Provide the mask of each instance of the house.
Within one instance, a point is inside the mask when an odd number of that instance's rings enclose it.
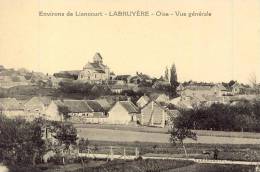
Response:
[[[229,97],[227,96],[205,96],[206,102],[205,101],[204,106],[209,107],[214,104],[229,104],[230,102]]]
[[[183,99],[179,102],[178,103],[176,106],[181,109],[189,110],[194,108],[193,101],[190,99],[186,99],[188,98],[184,99]]]
[[[168,96],[164,94],[160,94],[155,100],[156,102],[168,104],[170,100],[169,96]]]
[[[180,90],[180,95],[183,96],[187,96],[202,95],[202,96],[205,95],[215,95],[215,94],[214,90],[213,90],[211,85],[188,85],[190,86],[186,86],[181,92]]]
[[[116,103],[110,110],[108,114],[108,117],[106,122],[110,124],[129,124],[133,123],[136,124],[139,112],[138,106],[137,108],[132,102],[128,100],[129,101],[120,101],[116,102]]]
[[[179,85],[176,89],[176,90],[179,94],[181,92],[186,88],[182,85],[184,84],[179,84]]]
[[[145,105],[149,103],[150,99],[148,96],[144,95],[145,96],[140,97],[136,103],[139,108],[143,108]]]
[[[51,102],[51,98],[47,97],[43,97],[39,96],[40,97],[33,97],[28,101],[24,104],[26,114],[27,113],[30,117],[31,115],[31,118],[39,117],[43,117],[43,116],[45,113],[45,111]]]
[[[163,88],[171,86],[170,85],[169,81],[159,80],[157,80],[157,82],[156,80],[152,86],[152,88],[158,89]]]
[[[223,86],[224,85],[220,83],[215,85],[212,87],[212,88],[215,94],[215,95],[220,96],[222,96],[228,94],[228,89],[227,88]]]
[[[149,76],[145,74],[136,72],[136,75],[132,76],[128,79],[128,83],[133,83],[138,85],[139,84],[143,82],[152,83],[152,78]]]
[[[45,111],[46,117],[54,119],[59,119],[63,120],[64,118],[60,116],[64,115],[60,112],[60,108],[63,107],[67,108],[67,112],[69,117],[67,120],[72,122],[75,123],[104,123],[104,122],[106,118],[105,112],[101,105],[96,101],[94,100],[74,100],[68,99],[70,100],[60,100],[52,101],[51,103]]]
[[[157,102],[153,100],[144,107],[141,110],[141,116],[140,121],[141,125],[151,126],[164,127],[165,127],[166,124],[169,123],[169,119],[173,116],[178,115],[174,113],[178,111],[176,111],[170,110],[164,106],[161,105]]]
[[[47,78],[48,76],[47,82],[49,87],[54,88],[56,89],[60,87],[59,83],[63,80],[60,78],[56,78],[56,77],[52,75],[48,75]]]
[[[21,117],[25,118],[24,108],[22,104],[21,104],[14,98],[0,98],[0,114],[2,114],[9,118]]]
[[[120,84],[116,84],[114,85],[110,85],[109,88],[110,89],[112,93],[120,94],[124,91],[127,91],[132,89],[126,84],[122,85]]]
[[[245,92],[245,87],[240,84],[237,82],[236,82],[231,86],[232,90],[232,93],[235,95],[240,94],[244,94]]]
[[[128,82],[131,77],[131,75],[118,75],[113,79],[119,82],[121,81],[121,83],[128,83]]]
[[[109,67],[103,64],[103,59],[100,53],[96,53],[93,58],[93,62],[91,64],[90,62],[86,64],[83,68],[83,70],[79,73],[78,78],[78,80],[84,81],[92,83],[97,83],[108,82],[110,79],[110,72]]]

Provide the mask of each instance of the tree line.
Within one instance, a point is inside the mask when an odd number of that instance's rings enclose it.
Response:
[[[208,107],[197,108],[190,110],[182,110],[182,115],[180,118],[186,122],[190,129],[208,130],[227,131],[239,131],[256,132],[260,132],[260,101],[256,100],[252,101],[242,100],[232,105],[218,104],[213,104],[212,106]]]

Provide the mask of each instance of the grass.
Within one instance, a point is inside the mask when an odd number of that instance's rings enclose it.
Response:
[[[77,128],[79,136],[79,137],[88,138],[89,140],[110,141],[118,142],[122,141],[127,142],[133,142],[137,141],[142,142],[149,142],[168,143],[169,141],[169,137],[170,135],[166,133],[148,132],[143,132],[127,130],[104,129],[97,128]],[[259,140],[256,138],[231,137],[211,136],[204,136],[198,135],[198,137],[197,141],[191,140],[193,139],[187,139],[183,141],[186,143],[194,143],[213,144],[259,144]]]
[[[126,172],[149,172],[156,172],[163,171],[171,169],[183,167],[193,164],[193,162],[189,161],[183,161],[163,160],[148,160],[150,159],[146,160],[126,161],[121,160],[117,160],[111,161],[98,167],[93,167],[87,168],[83,171],[86,172],[90,171],[109,172],[123,171]],[[80,170],[75,170],[77,171],[72,171],[75,172],[80,172]]]
[[[150,133],[164,133],[164,134],[168,133],[169,128],[168,127],[162,128],[157,127],[137,126],[118,125],[106,124],[74,124],[75,127],[81,129],[91,128],[92,130],[93,128],[100,129],[108,129],[113,130],[128,131],[132,131]],[[227,137],[246,138],[253,138],[260,139],[260,133],[248,132],[240,132],[224,131],[220,131],[202,130],[192,130],[197,133],[198,136],[208,136],[223,137]]]
[[[180,168],[169,170],[166,172],[254,172],[254,166],[236,165],[228,165],[210,164],[192,164],[194,165],[187,166]]]
[[[159,171],[168,172],[253,172],[255,168],[254,166],[236,165],[207,164],[203,164],[195,163],[191,161],[162,160],[154,160],[150,159],[144,160],[140,159],[134,161],[114,160],[114,161],[90,160],[85,162],[85,167],[84,172],[116,172],[120,171],[129,172],[161,172]],[[70,164],[63,165],[43,164],[39,165],[36,167],[28,166],[22,167],[24,166],[9,166],[9,172],[56,172],[56,171],[63,172],[83,172],[82,164],[78,163],[74,163]]]
[[[203,164],[195,163],[191,161],[161,160],[156,160],[148,159],[144,160],[140,159],[139,160],[129,161],[120,160],[116,160],[105,162],[104,160],[101,164],[98,160],[96,164],[94,161],[92,163],[88,162],[85,165],[84,171],[81,165],[77,164],[67,165],[58,169],[50,169],[45,172],[61,171],[62,172],[83,172],[81,171],[88,172],[116,172],[120,171],[129,172],[182,172],[252,172],[255,170],[255,166],[237,165],[233,165],[211,164]]]

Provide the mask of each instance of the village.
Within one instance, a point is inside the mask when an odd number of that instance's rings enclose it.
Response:
[[[249,168],[258,168],[258,162],[251,163],[247,161],[256,161],[260,159],[254,155],[258,150],[257,146],[260,135],[256,132],[260,131],[259,125],[260,86],[253,77],[250,81],[251,85],[240,83],[236,81],[213,83],[190,81],[179,83],[175,63],[163,70],[163,74],[159,79],[140,72],[133,75],[125,74],[117,75],[103,62],[103,58],[100,53],[96,53],[91,61],[84,65],[82,70],[61,71],[53,74],[46,74],[25,69],[10,69],[0,66],[0,131],[2,143],[0,150],[0,160],[5,164],[14,163],[23,164],[28,163],[28,168],[35,170],[41,168],[49,169],[54,167],[59,169],[74,165],[76,169],[90,170],[104,168],[98,163],[107,164],[106,169],[113,168],[119,164],[122,158],[127,165],[126,159],[131,160],[131,163],[142,163],[137,166],[146,170],[170,168],[174,165],[173,161],[178,163],[192,161],[196,164],[201,162],[210,163],[207,159],[214,159],[214,163],[222,163],[226,164],[241,163],[233,160],[241,160],[250,165]],[[240,145],[253,145],[244,157]],[[150,163],[151,159],[156,159],[151,166],[147,167],[143,164]],[[8,165],[12,168],[21,168],[18,166]],[[237,151],[239,156],[232,154]],[[24,146],[19,146],[22,140]],[[112,160],[116,163],[110,166]],[[143,157],[150,160],[144,161]],[[215,150],[211,149],[214,144]],[[221,149],[217,149],[217,144]],[[92,162],[95,166],[91,167]],[[184,152],[180,152],[183,148]]]
[[[16,71],[12,69],[6,69],[2,66],[0,70],[0,86],[2,90],[9,89],[19,89],[19,87],[27,87],[38,86],[45,88],[59,89],[63,82],[92,84],[91,92],[97,90],[101,87],[110,93],[108,95],[96,96],[92,99],[80,98],[75,99],[63,97],[56,97],[37,94],[25,99],[17,97],[5,97],[4,90],[0,99],[0,103],[1,113],[9,118],[22,117],[30,121],[36,118],[41,117],[48,120],[59,121],[64,120],[64,115],[59,109],[64,106],[67,110],[68,120],[74,123],[95,124],[140,125],[158,127],[166,127],[171,117],[177,117],[180,113],[179,109],[192,109],[198,107],[209,107],[213,104],[225,104],[234,105],[240,101],[247,99],[250,100],[257,99],[260,86],[256,85],[252,87],[233,81],[224,85],[221,83],[197,83],[192,81],[178,84],[176,87],[176,95],[170,96],[174,91],[168,78],[162,77],[158,79],[149,76],[140,72],[133,76],[129,75],[115,75],[103,62],[103,58],[100,53],[96,53],[93,58],[93,62],[88,62],[83,68],[83,70],[75,71],[63,71],[50,75],[37,72],[30,73],[25,69],[21,69]]]

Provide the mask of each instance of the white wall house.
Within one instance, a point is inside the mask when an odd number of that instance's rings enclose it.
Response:
[[[139,111],[137,107],[130,101],[118,101],[110,110],[108,114],[108,119],[107,117],[106,123],[113,124],[124,124],[126,125],[132,123],[136,123],[137,119],[137,115],[139,114]]]
[[[62,100],[64,101],[56,100],[58,101],[53,101],[48,107],[45,112],[46,117],[50,120],[55,120],[55,121],[65,119],[61,116],[64,116],[59,111],[59,107],[63,106],[68,108],[68,114],[69,118],[67,120],[73,123],[104,123],[106,119],[105,112],[104,110],[98,102],[93,100]]]
[[[2,114],[9,118],[21,117],[25,118],[24,107],[21,105],[19,103],[15,98],[0,98],[0,115]]]

